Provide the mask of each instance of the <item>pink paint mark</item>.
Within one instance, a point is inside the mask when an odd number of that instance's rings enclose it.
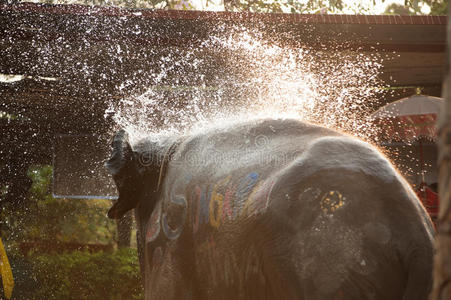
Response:
[[[155,240],[158,236],[160,231],[160,227],[161,209],[161,203],[159,203],[155,208],[151,215],[151,216],[148,221],[146,235],[146,242],[151,242]]]
[[[223,202],[223,214],[222,218],[223,220],[227,217],[230,221],[233,217],[233,210],[231,204],[232,197],[235,192],[237,186],[236,184],[228,187],[225,194]]]

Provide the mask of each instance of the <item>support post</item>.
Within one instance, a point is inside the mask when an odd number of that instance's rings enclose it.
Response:
[[[129,211],[121,218],[117,220],[118,248],[126,247],[130,247],[131,243],[131,239],[132,219],[132,215],[131,211]]]
[[[439,193],[440,203],[437,232],[435,244],[436,250],[436,254],[434,260],[434,281],[431,299],[436,300],[447,300],[451,299],[451,71],[450,67],[451,59],[451,1],[448,5],[447,44],[447,58],[445,74],[445,79],[443,86],[442,95],[444,99],[444,106],[439,117],[438,127],[439,131]]]

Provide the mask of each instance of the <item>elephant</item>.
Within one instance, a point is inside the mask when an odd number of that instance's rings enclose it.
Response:
[[[139,259],[143,277],[146,299],[426,299],[431,287],[432,277],[434,228],[423,206],[410,186],[386,157],[373,145],[345,133],[294,119],[257,119],[213,126],[201,132],[155,139],[150,136],[131,144],[126,130],[118,131],[112,142],[112,155],[106,165],[116,184],[119,196],[108,212],[109,218],[119,218],[134,208],[136,218]]]

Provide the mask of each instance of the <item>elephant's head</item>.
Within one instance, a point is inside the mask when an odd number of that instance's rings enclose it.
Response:
[[[146,203],[147,209],[152,210],[155,202],[160,172],[161,160],[157,159],[161,156],[161,148],[156,146],[156,143],[148,142],[142,142],[135,146],[134,150],[129,141],[128,133],[122,129],[115,134],[112,143],[112,156],[106,163],[106,167],[113,178],[116,184],[119,195],[118,199],[108,212],[108,217],[114,219],[119,219],[128,211],[135,208],[142,202]],[[146,199],[146,201],[141,200]]]

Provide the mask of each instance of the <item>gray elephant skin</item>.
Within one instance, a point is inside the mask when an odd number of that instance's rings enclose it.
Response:
[[[143,274],[146,299],[406,299],[426,299],[431,287],[433,252],[433,227],[429,217],[413,191],[388,160],[373,146],[349,135],[292,119],[262,119],[219,126],[198,134],[154,140],[145,138],[131,145],[124,129],[118,132],[112,141],[113,155],[106,164],[117,185],[119,197],[107,214],[111,218],[119,218],[130,210],[135,209],[140,266]]]

